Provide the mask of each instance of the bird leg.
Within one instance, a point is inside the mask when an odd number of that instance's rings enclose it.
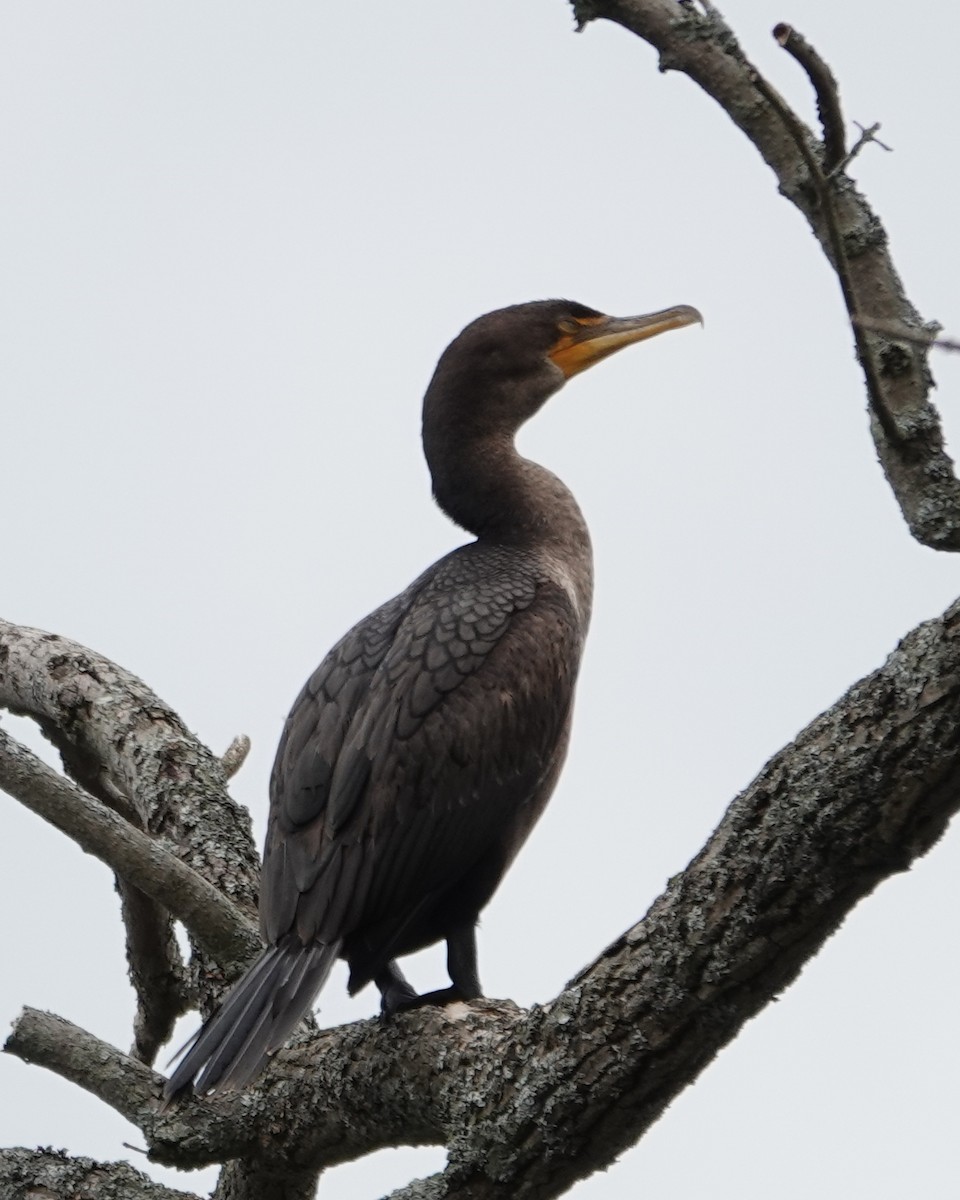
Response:
[[[402,973],[395,960],[391,960],[374,977],[374,981],[381,993],[381,1011],[384,1015],[389,1016],[410,1007],[415,1007],[420,999],[415,990]]]
[[[454,999],[469,1000],[481,998],[483,994],[478,972],[476,933],[476,917],[451,931],[447,938],[447,962],[448,972],[453,986],[449,990],[455,993]]]
[[[450,987],[418,995],[403,975],[395,961],[391,961],[373,978],[381,993],[381,1012],[387,1016],[424,1006],[441,1006],[458,1001],[467,1001],[479,998],[483,995],[478,973],[475,923],[471,921],[451,931],[447,938],[448,953],[447,962],[451,983]]]

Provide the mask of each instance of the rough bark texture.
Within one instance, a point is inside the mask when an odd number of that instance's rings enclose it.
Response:
[[[244,1094],[185,1102],[167,1114],[158,1113],[159,1075],[61,1019],[27,1009],[7,1044],[7,1051],[56,1071],[94,1093],[140,1127],[155,1160],[186,1167],[239,1158],[223,1181],[221,1195],[261,1194],[250,1180],[271,1177],[278,1199],[308,1194],[316,1171],[387,1145],[443,1143],[449,1148],[449,1168],[410,1196],[539,1197],[559,1195],[576,1179],[607,1164],[637,1139],[749,1018],[785,987],[859,899],[931,846],[960,804],[960,617],[959,605],[910,634],[882,668],[856,685],[771,762],[732,806],[709,843],[641,920],[548,1005],[527,1011],[492,1002],[408,1014],[387,1023],[374,1020],[304,1036],[280,1054],[261,1083]]]
[[[0,1151],[0,1195],[6,1200],[200,1200],[195,1194],[168,1188],[154,1182],[125,1163],[99,1163],[87,1158],[73,1158],[62,1152],[44,1149],[9,1148]]]
[[[113,868],[127,888],[123,900],[132,893],[160,906],[167,917],[171,914],[188,926],[210,956],[236,973],[259,951],[260,941],[254,925],[221,892],[167,850],[159,840],[144,833],[47,766],[33,754],[0,729],[0,787],[76,841],[85,850]]]
[[[819,166],[824,162],[824,146],[788,107],[745,56],[732,30],[710,4],[678,3],[674,0],[571,0],[580,29],[598,18],[615,22],[651,44],[659,52],[661,69],[682,71],[714,99],[749,139],[776,175],[780,192],[801,211],[838,276],[849,314],[854,320],[854,341],[866,379],[871,413],[871,431],[879,459],[913,536],[922,543],[941,550],[960,550],[960,489],[950,457],[945,452],[939,414],[928,398],[933,382],[922,337],[934,335],[935,327],[926,326],[907,297],[889,252],[887,235],[877,215],[842,170],[825,181]],[[869,331],[856,321],[860,317],[921,337],[921,344]]]
[[[558,1195],[634,1143],[749,1018],[784,989],[861,897],[930,848],[960,804],[960,604],[907,636],[883,667],[859,683],[777,756],[733,803],[709,842],[640,920],[547,1005],[527,1011],[490,1000],[300,1034],[250,1090],[159,1110],[160,1078],[144,1064],[57,1017],[26,1009],[5,1049],[73,1080],[140,1127],[154,1161],[187,1167],[223,1162],[217,1200],[307,1200],[322,1169],[388,1145],[444,1144],[450,1155],[445,1171],[395,1192],[395,1200],[544,1198]],[[122,880],[133,973],[141,976],[140,1058],[147,1059],[176,1007],[193,991],[206,1009],[253,944],[244,917],[252,912],[258,869],[247,820],[225,795],[223,767],[140,681],[92,652],[54,636],[0,622],[0,705],[37,719],[61,751],[75,788],[7,739],[0,744],[0,784],[110,863]],[[659,49],[663,68],[683,70],[721,104],[775,172],[783,194],[801,210],[836,270],[850,314],[924,334],[889,258],[883,228],[847,177],[830,170],[844,146],[829,71],[808,45],[793,41],[797,59],[814,77],[826,125],[829,153],[753,68],[713,6],[662,0],[581,0],[573,6],[582,25],[601,16],[618,22]],[[923,345],[867,331],[856,325],[876,448],[915,538],[939,549],[960,548],[960,490],[943,447]],[[0,1188],[5,1196],[176,1197],[123,1165],[100,1165],[45,1152],[14,1150],[0,1154]],[[196,938],[192,978],[185,982],[169,945],[169,909]],[[167,982],[150,1010],[151,973]]]
[[[89,778],[105,779],[112,791],[129,801],[145,829],[175,848],[187,865],[252,915],[255,910],[259,862],[251,841],[249,815],[233,803],[226,793],[222,763],[191,735],[174,712],[156,697],[140,680],[103,657],[62,637],[0,621],[0,706],[36,720],[64,757],[69,773],[81,761]]]
[[[136,677],[88,649],[59,636],[0,621],[0,707],[35,720],[60,753],[66,770],[90,795],[115,808],[124,818],[161,840],[198,875],[254,919],[260,860],[251,839],[249,815],[229,800],[222,763],[187,731],[179,717]],[[134,988],[158,974],[168,980],[181,975],[177,956],[140,962],[142,950],[173,950],[166,916],[144,900],[128,898],[132,878],[122,876],[118,886],[126,905],[128,954]],[[210,1008],[236,973],[239,964],[211,956],[195,942],[190,974],[180,997],[169,999],[159,1020],[150,1000],[140,994],[138,1024],[157,1033],[157,1026],[169,1022],[171,1012],[199,994],[204,1008]]]

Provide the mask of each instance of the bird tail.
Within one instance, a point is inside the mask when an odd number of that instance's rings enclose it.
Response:
[[[196,1078],[195,1089],[200,1094],[243,1087],[260,1072],[267,1058],[279,1048],[307,1012],[326,979],[340,949],[340,942],[303,945],[295,935],[265,949],[227,995],[222,1004],[180,1053],[184,1056],[164,1088],[164,1103],[171,1101]]]

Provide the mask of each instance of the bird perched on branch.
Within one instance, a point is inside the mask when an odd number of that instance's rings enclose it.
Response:
[[[475,938],[477,918],[542,811],[559,777],[568,742],[575,684],[591,611],[592,567],[588,527],[570,491],[547,469],[520,456],[513,443],[518,430],[567,379],[625,346],[702,320],[689,305],[619,320],[576,303],[557,300],[518,305],[485,315],[466,327],[441,356],[423,403],[423,444],[438,506],[476,539],[438,561],[401,593],[357,624],[330,652],[308,680],[287,718],[275,761],[260,899],[261,930],[267,946],[196,1036],[165,1088],[168,1100],[195,1080],[199,1093],[245,1085],[305,1016],[338,956],[350,966],[349,992],[376,982],[383,1012],[481,997]],[[450,987],[418,997],[395,960],[441,940],[447,942]]]

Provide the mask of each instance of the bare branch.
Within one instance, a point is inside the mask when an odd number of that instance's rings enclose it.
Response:
[[[98,654],[58,636],[0,621],[0,707],[34,718],[59,749],[67,771],[89,791],[103,799],[128,801],[130,819],[164,840],[186,864],[253,919],[260,867],[251,834],[249,814],[229,799],[221,763],[186,730],[178,716],[135,676]],[[234,975],[194,942],[191,988],[207,1011]],[[133,962],[140,946],[162,947],[166,940],[164,918],[158,918],[149,937],[128,931],[128,952]],[[132,972],[134,980],[177,968],[174,962],[147,963]]]
[[[845,126],[836,80],[829,66],[806,39],[788,24],[780,22],[773,30],[774,39],[799,62],[807,74],[815,91],[819,116],[824,133],[823,144],[823,170],[830,174],[845,158]]]
[[[160,1079],[147,1068],[59,1018],[27,1010],[17,1023],[6,1049],[77,1082],[140,1125],[154,1159],[187,1167],[240,1158],[244,1180],[274,1174],[289,1182],[289,1196],[303,1192],[309,1173],[386,1145],[442,1143],[450,1147],[450,1168],[431,1183],[432,1195],[505,1198],[521,1193],[555,1196],[581,1175],[607,1165],[639,1136],[755,1012],[786,986],[860,898],[932,845],[960,801],[960,604],[907,636],[882,669],[862,681],[773,760],[732,807],[702,853],[669,887],[640,924],[628,931],[550,1005],[524,1012],[511,1005],[486,1001],[305,1035],[283,1051],[257,1087],[240,1095],[186,1100],[167,1113],[158,1112]]]
[[[251,838],[249,815],[226,795],[222,765],[188,732],[177,715],[137,678],[95,652],[58,636],[0,621],[0,707],[37,719],[64,755],[89,759],[91,770],[102,771],[136,808],[145,829],[164,837],[193,869],[253,914],[259,870]]]
[[[221,758],[221,762],[226,779],[232,779],[244,764],[251,748],[251,740],[246,734],[240,734],[233,739]]]
[[[44,1196],[61,1200],[138,1200],[201,1200],[196,1194],[169,1188],[154,1182],[140,1172],[122,1162],[104,1163],[47,1149],[0,1148],[0,1194],[7,1200],[41,1200]]]
[[[191,1107],[189,1123],[185,1125],[181,1117],[158,1118],[159,1101],[163,1078],[138,1061],[129,1057],[87,1031],[58,1016],[26,1007],[14,1023],[3,1050],[27,1062],[43,1066],[91,1093],[140,1128],[148,1139],[154,1126],[160,1123],[175,1130],[174,1146],[164,1157],[169,1164],[186,1167],[218,1161],[217,1150],[224,1159],[252,1153],[257,1143],[257,1132],[252,1120],[242,1121],[235,1110],[242,1106],[237,1096]],[[215,1148],[211,1154],[202,1151],[206,1143]]]
[[[839,174],[826,180],[817,158],[819,144],[748,60],[731,31],[711,13],[701,16],[691,5],[681,8],[670,0],[572,0],[580,26],[600,17],[615,21],[658,49],[662,68],[682,71],[704,89],[745,133],[777,176],[781,193],[803,213],[838,275],[851,319],[868,311],[873,319],[914,327],[924,324],[905,294],[888,252],[886,234],[878,218],[847,177]],[[933,383],[923,346],[877,341],[860,326],[854,325],[857,350],[865,375],[872,414],[871,431],[880,461],[913,537],[934,549],[960,551],[960,485],[945,449],[939,417],[928,396]]]
[[[876,362],[864,337],[856,309],[857,299],[852,284],[844,240],[841,234],[832,192],[811,145],[811,133],[778,93],[759,73],[755,72],[754,83],[757,89],[778,113],[790,133],[805,164],[817,195],[826,228],[832,260],[854,330],[860,362],[865,375],[869,402],[889,444],[896,445],[902,440],[896,421],[888,409]]]
[[[293,1168],[282,1171],[275,1165],[263,1170],[254,1162],[233,1160],[225,1165],[220,1174],[212,1200],[313,1200],[317,1193],[318,1171]]]
[[[55,1015],[26,1007],[14,1023],[3,1050],[25,1061],[46,1067],[95,1095],[135,1124],[142,1125],[145,1113],[155,1105],[159,1079],[149,1068],[71,1023]]]
[[[940,327],[936,325],[926,326],[919,330],[909,329],[901,325],[886,321],[879,321],[867,316],[859,315],[857,321],[862,328],[899,340],[906,341],[929,348],[935,348],[950,352],[960,352],[960,340],[938,337],[935,331]]]
[[[325,1167],[385,1145],[440,1142],[450,1146],[450,1166],[423,1191],[402,1191],[403,1196],[494,1198],[559,1195],[580,1176],[608,1165],[640,1136],[754,1014],[787,986],[854,906],[883,879],[906,868],[938,839],[960,801],[960,603],[908,635],[883,667],[859,683],[770,762],[730,809],[707,845],[638,924],[615,942],[551,1004],[526,1011],[489,1000],[307,1035],[283,1052],[233,1115],[275,1130],[259,1161]],[[172,1126],[157,1125],[150,1146],[158,1160],[183,1152]],[[206,1102],[193,1099],[175,1111],[189,1128],[206,1110]],[[253,1136],[223,1124],[222,1131],[234,1146]]]
[[[137,1010],[134,1022],[134,1042],[130,1054],[147,1065],[152,1065],[160,1048],[171,1037],[177,1019],[191,1008],[194,1000],[189,980],[174,933],[174,922],[169,910],[118,874],[114,883],[121,899],[121,910],[126,933],[128,972],[137,997]]]
[[[850,164],[858,155],[865,145],[872,142],[887,152],[892,152],[892,148],[875,136],[882,126],[877,121],[869,127],[865,127],[854,121],[860,130],[860,135],[851,149],[835,167],[828,172],[828,179],[843,173]]]
[[[108,864],[116,873],[165,906],[194,933],[213,958],[234,973],[260,950],[260,941],[251,923],[224,895],[168,851],[159,840],[140,831],[71,782],[62,777],[0,729],[0,788],[75,840],[85,850]]]

